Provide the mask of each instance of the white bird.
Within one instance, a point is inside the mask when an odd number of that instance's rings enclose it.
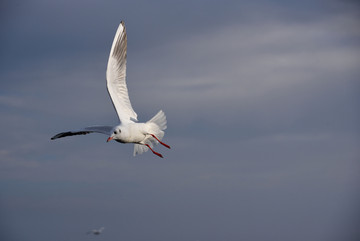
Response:
[[[99,228],[101,229],[94,229],[90,231],[87,232],[87,234],[92,234],[97,235],[101,234],[104,229],[104,227]]]
[[[160,153],[156,152],[152,149],[155,144],[159,143],[170,149],[170,146],[162,142],[161,141],[164,136],[164,131],[167,127],[167,121],[164,113],[161,109],[152,119],[144,123],[138,123],[136,111],[135,113],[130,102],[126,81],[126,68],[127,46],[127,37],[125,25],[123,21],[121,21],[114,38],[111,49],[106,72],[107,85],[107,89],[112,101],[114,107],[120,120],[120,124],[113,126],[94,126],[86,127],[80,130],[63,132],[52,137],[51,140],[68,136],[79,135],[83,135],[91,133],[101,133],[109,136],[107,142],[114,140],[123,143],[135,143],[133,155],[140,154],[147,151],[149,149],[155,154],[160,157],[164,157]]]

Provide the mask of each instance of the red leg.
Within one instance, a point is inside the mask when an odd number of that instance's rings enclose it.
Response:
[[[145,144],[154,154],[162,158],[164,157],[160,154],[161,153],[156,152],[147,144]]]
[[[160,141],[154,134],[149,134],[156,139],[159,143],[170,149],[171,149],[170,146]]]

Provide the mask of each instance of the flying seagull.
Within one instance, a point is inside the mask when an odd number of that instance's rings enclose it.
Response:
[[[161,154],[153,150],[153,145],[159,143],[170,149],[170,146],[162,142],[161,141],[164,136],[164,131],[167,127],[167,121],[164,113],[161,109],[152,119],[144,123],[139,123],[137,119],[137,114],[133,109],[129,97],[126,82],[126,68],[127,46],[127,37],[125,25],[123,21],[121,21],[114,38],[111,49],[106,72],[107,85],[107,89],[112,101],[114,107],[120,120],[120,124],[113,126],[94,126],[86,127],[80,130],[63,132],[52,137],[51,140],[68,136],[79,135],[83,135],[91,133],[101,133],[109,136],[107,142],[114,140],[121,143],[135,143],[133,155],[141,154],[149,149],[156,155],[160,157],[164,157]]]
[[[92,234],[97,235],[101,234],[104,229],[104,227],[99,228],[101,229],[94,229],[90,231],[89,231],[85,234]]]

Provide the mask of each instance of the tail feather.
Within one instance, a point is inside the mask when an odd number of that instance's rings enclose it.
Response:
[[[135,156],[139,154],[141,154],[149,150],[149,148],[144,145],[138,144],[134,144],[134,151],[133,156]]]
[[[152,122],[156,124],[157,124],[157,125],[160,129],[161,130],[165,130],[167,127],[167,122],[165,114],[161,109],[154,117],[147,122],[148,123]]]
[[[153,118],[149,120],[146,124],[149,124],[149,128],[150,128],[152,133],[150,134],[154,134],[160,141],[164,136],[164,131],[167,127],[167,122],[165,114],[161,109]],[[144,145],[140,144],[135,144],[134,147],[134,151],[133,155],[136,156],[137,154],[141,154],[149,150],[149,148]],[[149,136],[148,138],[144,140],[144,143],[149,145],[152,149],[155,144],[158,144],[158,141],[154,139],[155,138]]]

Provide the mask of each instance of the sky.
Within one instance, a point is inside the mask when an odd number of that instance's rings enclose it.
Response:
[[[358,240],[360,220],[360,128],[360,64],[360,8],[356,1],[316,0],[292,1],[279,0],[209,1],[202,0],[180,1],[147,1],[5,0],[0,3],[0,111],[0,239],[11,241],[65,240],[192,241],[257,241],[270,240],[319,241]],[[112,41],[121,19],[125,21],[128,37],[127,82],[131,101],[140,121],[146,122],[161,109],[167,114],[168,126],[163,141],[171,146],[171,151],[158,144],[154,149],[163,154],[163,160],[150,152],[133,157],[133,144],[106,143],[107,136],[99,134],[71,137],[50,141],[53,134],[92,125],[117,125],[118,119],[106,90],[105,71]],[[104,232],[98,236],[85,235],[87,231],[105,226]]]

